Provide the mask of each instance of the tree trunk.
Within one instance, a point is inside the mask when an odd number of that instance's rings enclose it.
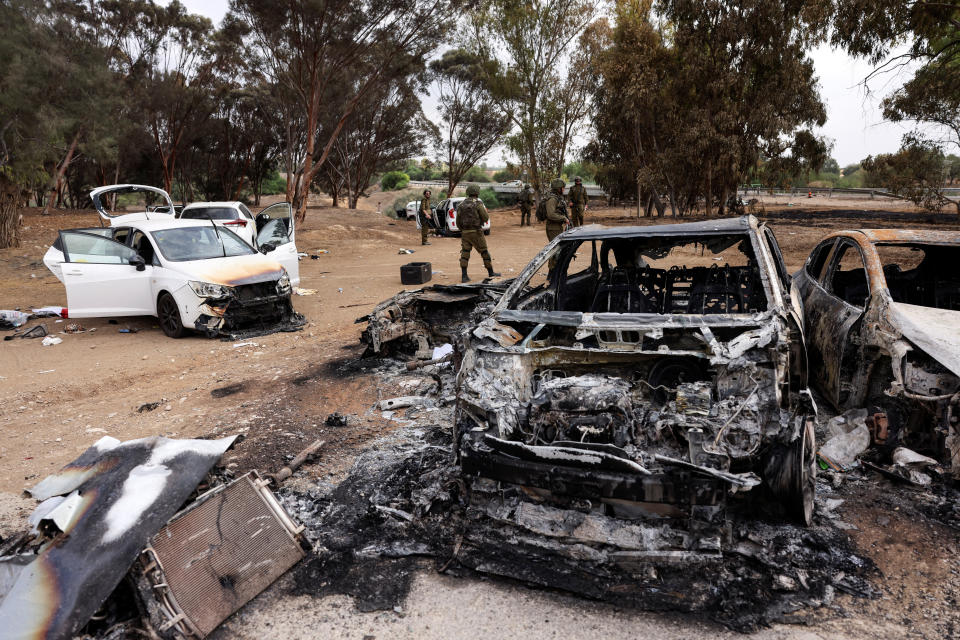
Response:
[[[9,248],[15,248],[20,246],[20,239],[19,235],[22,217],[20,212],[21,192],[18,185],[8,180],[0,173],[0,249]]]
[[[52,178],[49,189],[49,194],[46,200],[46,204],[42,210],[41,215],[48,215],[48,210],[56,195],[58,199],[62,197],[61,191],[63,177],[71,161],[79,140],[80,132],[78,129],[69,147],[64,159],[61,163],[56,173]]]
[[[640,218],[642,213],[642,204],[641,206],[642,198],[642,186],[639,179],[636,184],[636,196],[637,204],[636,202],[637,212],[637,217]],[[649,210],[649,199],[648,201],[647,209]]]
[[[706,167],[705,184],[705,213],[706,217],[710,217],[712,213],[712,163],[708,162]]]
[[[724,184],[721,193],[721,198],[719,203],[718,212],[718,216],[724,215],[726,208],[726,204],[728,199],[729,187],[728,185]]]

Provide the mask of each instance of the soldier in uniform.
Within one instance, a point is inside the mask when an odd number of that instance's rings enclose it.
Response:
[[[552,241],[556,236],[563,232],[566,226],[570,224],[570,220],[568,216],[566,202],[563,196],[563,191],[565,184],[562,179],[556,178],[551,183],[551,192],[547,197],[544,204],[546,217],[545,224],[548,242]],[[552,270],[555,264],[555,258],[550,258],[549,267]]]
[[[584,212],[587,202],[587,194],[585,189],[582,184],[581,177],[576,176],[574,185],[569,192],[572,226],[582,226],[584,221]]]
[[[490,277],[497,277],[502,274],[493,271],[492,261],[481,226],[489,220],[489,215],[484,205],[478,198],[479,188],[474,185],[469,185],[466,190],[467,198],[460,203],[456,215],[456,224],[461,232],[461,246],[460,265],[462,273],[462,282],[469,282],[467,270],[471,249],[475,248],[481,257]]]
[[[521,212],[521,226],[531,226],[531,211],[534,200],[533,196],[533,192],[529,184],[524,184],[518,200]]]
[[[420,202],[420,206],[418,212],[420,226],[422,245],[428,245],[432,244],[428,240],[429,224],[428,220],[432,220],[432,212],[430,207],[431,191],[427,188],[423,193],[423,197]]]

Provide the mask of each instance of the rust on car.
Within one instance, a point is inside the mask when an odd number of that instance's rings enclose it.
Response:
[[[865,406],[871,414],[882,414],[885,419],[873,421],[875,438],[888,449],[901,444],[950,460],[954,475],[960,473],[960,432],[957,427],[960,402],[960,281],[954,268],[960,256],[960,233],[944,231],[872,229],[833,232],[821,241],[795,277],[802,295],[812,380],[838,410]]]

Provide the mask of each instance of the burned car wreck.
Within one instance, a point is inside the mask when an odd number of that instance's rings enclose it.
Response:
[[[727,499],[744,494],[772,496],[785,512],[806,524],[811,522],[815,487],[814,405],[806,386],[806,364],[800,315],[791,302],[790,283],[773,233],[750,216],[739,219],[646,227],[584,227],[565,232],[545,248],[506,289],[495,306],[486,305],[473,314],[430,307],[434,289],[402,293],[376,307],[363,339],[377,353],[416,334],[454,341],[457,373],[454,443],[457,459],[474,499],[482,501],[512,488],[532,510],[539,504],[641,523],[643,544],[637,551],[649,559],[717,557],[722,553]],[[492,291],[450,286],[441,293],[462,306],[487,300]],[[406,346],[428,356],[416,340]],[[452,330],[442,314],[457,319]]]
[[[950,461],[954,477],[960,470],[960,287],[956,266],[960,253],[960,232],[887,230],[857,230],[832,233],[815,248],[794,278],[803,299],[811,378],[829,402],[840,410],[866,407],[874,443],[889,453],[901,445]]]

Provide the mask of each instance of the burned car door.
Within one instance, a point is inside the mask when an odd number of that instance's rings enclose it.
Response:
[[[267,207],[256,216],[257,240],[257,246],[262,252],[267,253],[286,269],[292,285],[297,287],[300,281],[299,270],[299,259],[295,241],[295,221],[290,203],[282,202]]]
[[[70,317],[90,317],[150,315],[154,312],[150,283],[152,272],[135,250],[101,235],[80,231],[60,231],[59,239],[64,255],[62,272]]]
[[[597,254],[597,245],[595,241],[581,243],[575,250],[569,251],[561,261],[562,267],[568,273],[558,286],[557,305],[558,310],[574,310],[584,306],[584,300],[589,305],[588,299],[592,299],[599,275],[599,262]],[[587,257],[590,261],[585,264]]]
[[[837,244],[819,280],[811,283],[809,292],[804,301],[808,340],[812,354],[811,365],[815,376],[822,390],[832,404],[839,407],[845,400],[842,384],[841,366],[845,350],[849,348],[850,333],[862,318],[866,301],[869,295],[869,287],[864,257],[856,243],[850,239],[842,238]]]

